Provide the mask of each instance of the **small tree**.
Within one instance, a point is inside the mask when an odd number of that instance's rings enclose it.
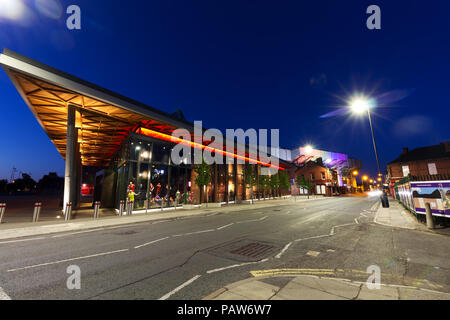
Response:
[[[297,184],[300,188],[304,188],[304,189],[308,190],[308,200],[309,198],[310,191],[312,191],[314,187],[313,182],[309,179],[307,179],[303,176],[305,175],[298,175],[297,178]]]
[[[211,168],[202,158],[202,163],[194,166],[194,172],[196,172],[197,176],[195,179],[195,183],[199,188],[199,194],[200,204],[202,201],[203,187],[207,186],[209,183],[211,179]],[[207,193],[206,191],[206,195],[207,197]]]
[[[285,171],[281,171],[279,175],[280,177],[280,186],[282,190],[287,190],[287,192],[290,188],[291,184],[290,185],[289,174]]]
[[[263,197],[265,200],[266,191],[269,190],[270,186],[270,180],[269,176],[265,175],[260,175],[259,178],[259,186],[261,191],[262,189],[263,193]]]
[[[257,184],[257,180],[256,171],[257,169],[255,165],[253,165],[249,164],[248,166],[244,166],[243,169],[243,184],[245,188],[250,187],[250,192],[251,202],[253,205],[253,187]]]
[[[270,188],[272,192],[274,199],[277,193],[276,191],[279,189],[280,185],[280,180],[278,174],[274,174],[269,177],[269,182]]]

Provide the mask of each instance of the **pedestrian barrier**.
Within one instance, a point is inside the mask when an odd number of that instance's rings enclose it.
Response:
[[[96,201],[95,203],[94,201],[94,219],[98,219],[99,217],[99,213],[100,201]]]
[[[65,221],[69,221],[71,219],[72,207],[72,203],[70,202],[69,201],[66,205],[65,211],[64,213],[64,217]]]
[[[5,211],[6,211],[6,205],[5,203],[1,203],[0,206],[0,224],[2,223]]]
[[[123,200],[120,201],[119,212],[119,216],[123,216],[125,204],[125,201]]]
[[[39,220],[40,213],[42,205],[42,203],[35,203],[34,207],[33,218],[33,222],[38,222]]]

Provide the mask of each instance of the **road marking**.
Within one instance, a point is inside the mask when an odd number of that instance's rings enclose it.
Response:
[[[357,219],[356,217],[354,220],[356,224],[360,224],[359,223]]]
[[[316,257],[321,254],[319,253],[321,252],[313,251],[309,251],[305,254],[311,256]]]
[[[215,229],[217,230],[221,230],[230,226],[234,224],[235,223],[232,223],[228,224],[224,226],[223,226]]]
[[[159,239],[149,242],[146,243],[144,244],[133,247],[136,249],[146,246],[147,246],[154,243],[168,239],[170,237],[165,237],[160,239]]]
[[[209,229],[207,230],[206,230],[194,232],[182,234],[173,235],[173,237],[178,237],[190,235],[205,233],[214,231],[217,229]]]
[[[6,294],[4,290],[0,287],[0,300],[11,300],[11,298]]]
[[[179,286],[159,299],[157,300],[166,300],[171,296],[179,291],[185,287],[189,285],[199,278],[201,277],[201,275],[197,275],[192,278]]]
[[[286,214],[290,214],[291,211],[286,211]]]
[[[284,253],[292,244],[294,242],[291,242],[286,245],[285,246],[281,251],[280,253],[275,256],[275,258],[279,259]]]
[[[262,221],[266,219],[267,219],[268,216],[264,216],[264,217],[258,219],[248,220],[247,220],[236,222],[236,224],[246,223],[253,222]]]
[[[210,274],[213,273],[225,270],[242,266],[253,264],[261,263],[265,262],[269,260],[268,258],[262,260],[254,262],[250,262],[238,264],[228,266],[220,268],[209,270],[206,273]]]
[[[325,237],[329,237],[330,235],[328,234],[326,235],[313,236],[311,237],[298,239],[293,241],[295,241],[295,242],[307,240],[321,238]]]
[[[16,240],[6,241],[0,242],[0,244],[4,244],[20,242],[31,241],[46,239],[46,237],[37,237],[39,238],[34,238],[26,239]]]
[[[51,262],[34,265],[23,267],[7,270],[7,272],[13,272],[28,269],[44,266],[62,263],[71,261],[78,260],[86,259],[95,257],[109,255],[128,251],[130,249],[121,249],[123,250],[119,250],[101,253],[85,256],[67,259]]]
[[[323,275],[334,275],[335,273],[333,269],[273,269],[269,270],[264,270],[250,271],[251,274],[255,277],[260,277],[278,275],[308,274]]]

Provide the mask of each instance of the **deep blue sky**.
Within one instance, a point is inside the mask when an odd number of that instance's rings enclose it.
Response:
[[[225,128],[279,128],[281,132],[281,146],[291,148],[309,143],[320,149],[346,153],[363,161],[364,171],[375,175],[376,169],[367,118],[355,119],[347,116],[319,119],[321,115],[342,104],[340,99],[356,91],[381,93],[404,88],[416,89],[410,96],[387,107],[377,109],[374,121],[382,165],[398,157],[402,147],[418,147],[450,140],[449,77],[450,72],[449,21],[450,3],[446,1],[321,1],[210,1],[168,1],[109,0],[59,1],[64,9],[60,18],[51,18],[37,9],[36,4],[51,0],[22,0],[28,7],[28,18],[20,21],[0,20],[0,45],[168,112],[181,108],[189,120],[204,120],[204,127]],[[0,69],[0,178],[9,178],[13,166],[37,179],[50,170],[64,174],[64,162],[21,98],[4,72]],[[65,7],[77,3],[82,9],[82,31],[70,31],[65,27]],[[382,13],[382,30],[371,31],[366,28],[366,7],[371,4],[380,5]]]

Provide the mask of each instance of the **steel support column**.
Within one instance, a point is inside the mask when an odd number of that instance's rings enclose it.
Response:
[[[77,166],[76,153],[77,133],[76,124],[76,118],[75,107],[71,105],[68,105],[67,122],[67,135],[65,161],[65,171],[64,194],[64,199],[63,210],[68,202],[75,203],[77,191],[76,188],[76,171]]]

